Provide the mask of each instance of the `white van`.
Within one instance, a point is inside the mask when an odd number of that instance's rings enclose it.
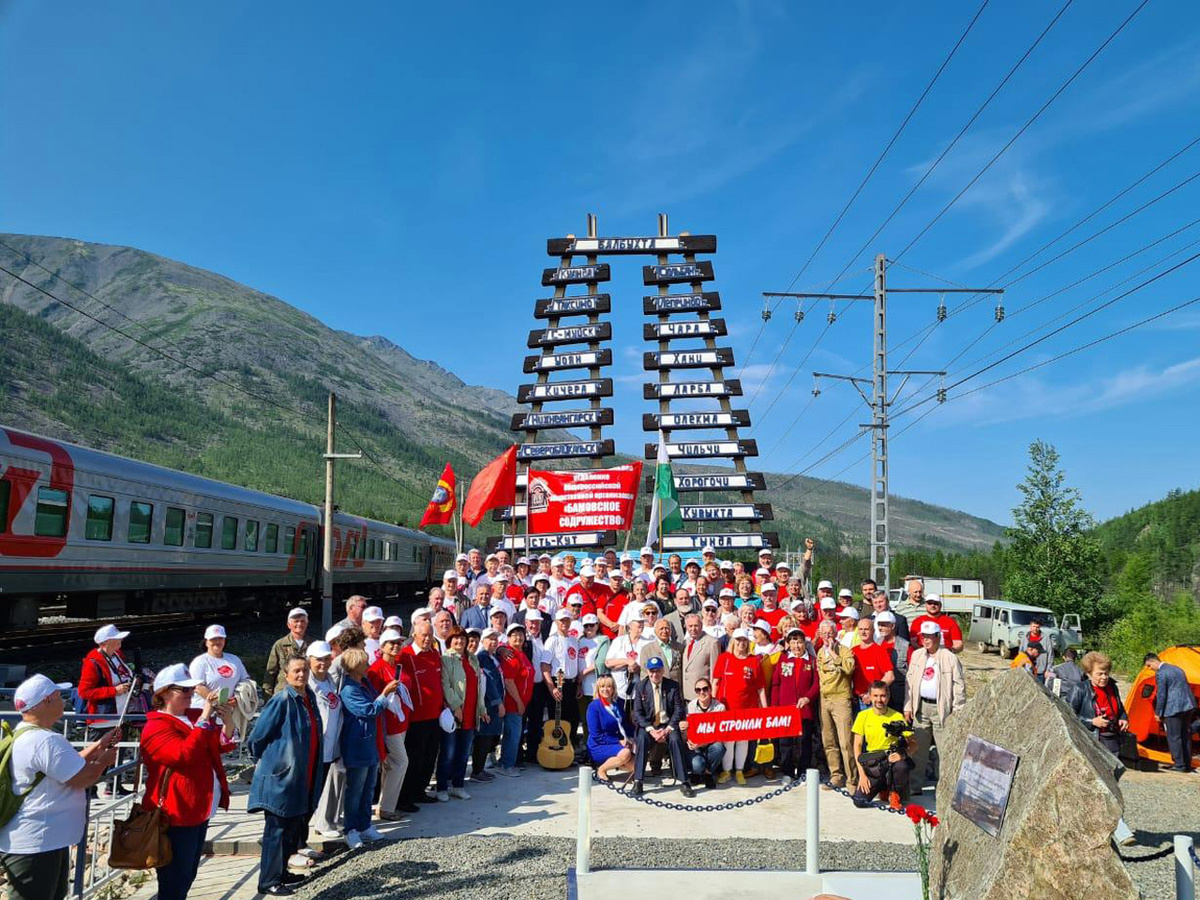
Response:
[[[1078,614],[1064,614],[1061,626],[1053,612],[1049,609],[1000,601],[984,600],[973,605],[969,630],[965,639],[976,643],[981,653],[996,648],[1002,657],[1011,659],[1016,656],[1022,642],[1028,633],[1029,626],[1035,619],[1041,623],[1043,634],[1048,636],[1057,656],[1069,647],[1082,646],[1082,633]]]
[[[941,598],[944,612],[948,614],[971,614],[974,602],[984,599],[983,581],[976,579],[927,577],[915,575],[910,575],[905,577],[901,587],[891,589],[889,593],[892,609],[906,609],[908,595],[905,587],[909,581],[920,580],[924,586],[924,596],[937,595]]]

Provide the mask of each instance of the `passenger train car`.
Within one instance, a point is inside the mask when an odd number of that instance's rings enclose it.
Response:
[[[95,618],[166,612],[256,608],[295,604],[320,595],[323,508],[7,428],[0,428],[0,626],[28,627],[36,624],[40,609],[65,602],[68,616]],[[335,597],[357,593],[376,598],[428,588],[444,569],[453,567],[455,544],[420,532],[338,512],[333,523]]]

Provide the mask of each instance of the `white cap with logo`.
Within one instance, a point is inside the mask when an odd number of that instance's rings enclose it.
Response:
[[[303,618],[307,619],[309,617],[307,611],[302,608],[298,607],[290,610],[288,614],[288,619],[299,618]]]
[[[210,640],[227,637],[226,631],[223,626],[216,624],[212,624],[206,628],[204,635],[205,641]]]
[[[322,658],[332,656],[332,648],[328,642],[324,641],[317,641],[310,644],[306,651],[306,656],[312,658]]]
[[[155,693],[172,686],[183,688],[194,687],[202,683],[199,679],[192,678],[187,666],[181,662],[164,667],[156,674],[153,684],[153,689]]]
[[[120,631],[114,624],[109,624],[102,627],[95,632],[94,638],[94,642],[98,645],[110,640],[123,640],[131,633],[127,631]]]
[[[35,674],[21,683],[14,694],[14,708],[19,712],[27,712],[53,694],[70,689],[72,683],[55,683],[46,676],[41,674]]]

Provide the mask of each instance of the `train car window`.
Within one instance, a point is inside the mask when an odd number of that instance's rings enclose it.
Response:
[[[296,529],[290,525],[285,528],[285,536],[284,541],[285,547],[285,551],[289,553],[294,553],[296,550],[295,536],[296,538]]]
[[[226,516],[223,517],[221,541],[221,549],[228,550],[237,550],[238,519],[236,517]]]
[[[88,503],[85,527],[85,540],[111,541],[112,537],[114,508],[114,498],[93,495],[88,497]]]
[[[69,493],[62,490],[42,486],[38,491],[35,519],[34,532],[36,536],[64,537],[67,531],[69,508]]]
[[[366,537],[359,538],[358,547],[358,551],[357,555],[359,559],[366,559],[367,542]]]
[[[212,513],[199,512],[197,516],[194,539],[194,547],[204,549],[211,548],[212,544],[214,518]]]
[[[11,486],[7,480],[0,479],[0,534],[6,533],[9,516],[9,502]]]
[[[259,536],[259,523],[254,520],[247,520],[246,524],[244,542],[244,549],[249,552],[257,552]]]
[[[167,546],[183,546],[186,517],[185,509],[174,507],[167,507],[163,543]]]
[[[376,558],[376,540],[372,538],[368,542],[368,547],[367,558],[372,559],[372,560]]]
[[[265,543],[264,550],[268,553],[276,553],[278,550],[278,525],[274,523],[270,523],[266,525],[265,536]]]
[[[308,529],[302,526],[300,527],[299,534],[299,555],[303,557],[307,556],[308,544]]]
[[[127,539],[129,543],[150,543],[152,518],[153,508],[152,504],[136,501],[132,501],[130,505]]]

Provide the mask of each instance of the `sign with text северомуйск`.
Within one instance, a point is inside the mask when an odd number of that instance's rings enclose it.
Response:
[[[607,469],[567,471],[546,471],[530,469],[527,495],[528,513],[527,521],[529,534],[598,530],[628,530],[632,526],[641,468],[641,462]]]
[[[800,710],[794,705],[762,708],[710,713],[690,713],[687,718],[686,740],[698,745],[720,742],[751,740],[767,740],[801,735],[802,721]]]

